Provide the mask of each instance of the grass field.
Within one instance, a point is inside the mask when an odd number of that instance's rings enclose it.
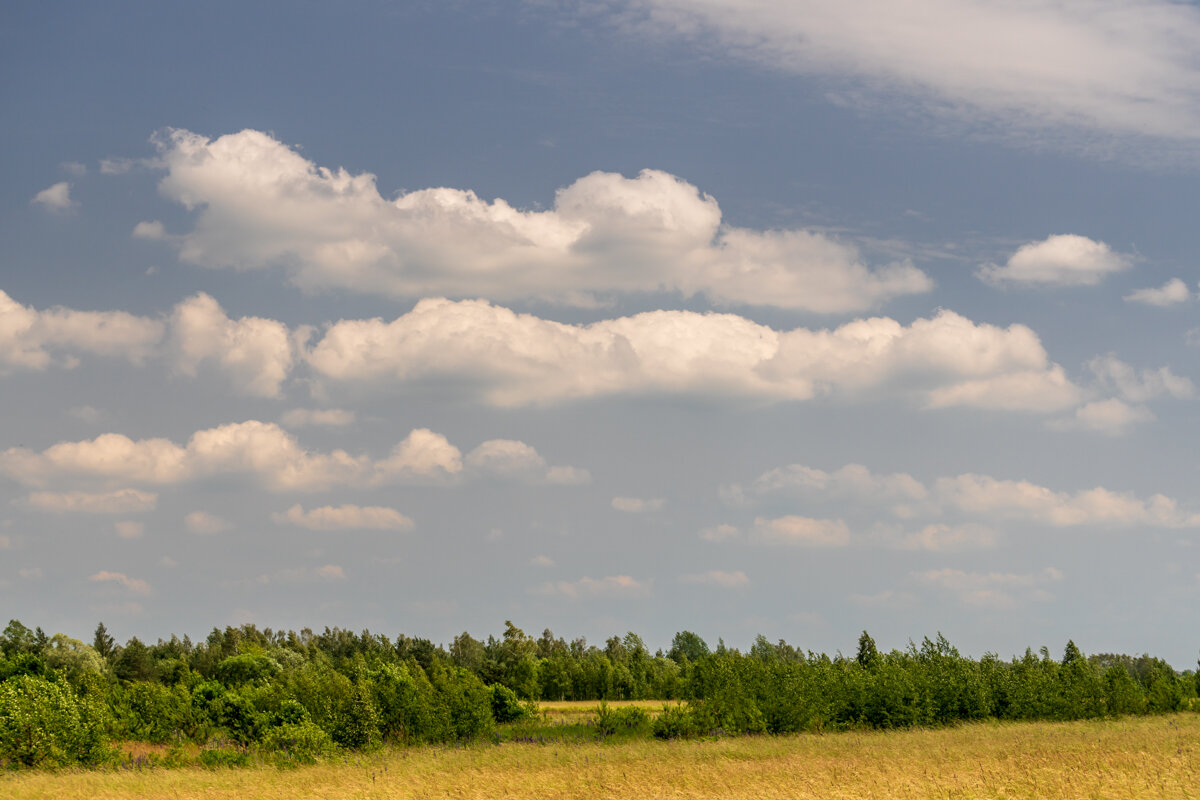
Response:
[[[1108,721],[1061,723],[975,724],[951,729],[736,738],[696,741],[637,741],[559,745],[513,744],[385,750],[316,766],[282,770],[268,766],[239,769],[123,769],[93,772],[0,774],[0,796],[14,800],[92,798],[330,798],[790,798],[1113,798],[1200,798],[1200,714],[1179,714]]]

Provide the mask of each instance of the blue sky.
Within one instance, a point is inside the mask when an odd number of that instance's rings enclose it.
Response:
[[[939,0],[847,10],[827,1],[585,0],[497,4],[9,4],[0,27],[0,238],[0,602],[10,617],[86,638],[101,618],[117,636],[201,635],[212,625],[341,626],[448,639],[518,626],[596,640],[631,629],[660,646],[681,628],[743,647],[758,633],[816,650],[849,650],[865,627],[888,649],[940,631],[967,652],[1013,654],[1028,645],[1160,654],[1182,669],[1197,656],[1189,625],[1200,588],[1194,366],[1199,342],[1194,203],[1200,157],[1200,10],[1161,0],[1016,4]]]

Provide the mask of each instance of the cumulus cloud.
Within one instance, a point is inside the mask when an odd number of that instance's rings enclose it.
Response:
[[[122,573],[103,570],[90,576],[89,581],[103,583],[114,583],[124,588],[133,594],[142,595],[149,595],[151,591],[149,584],[143,579],[131,578]]]
[[[39,192],[32,198],[31,202],[39,205],[48,210],[55,212],[61,212],[69,210],[74,204],[70,197],[70,184],[63,180]]]
[[[288,375],[294,359],[293,345],[288,328],[280,322],[256,317],[231,320],[214,298],[202,292],[177,305],[171,317],[171,333],[169,345],[173,352],[175,370],[189,376],[195,376],[200,365],[206,362],[214,363],[233,380],[235,387],[246,394],[265,397],[278,397],[281,383]]]
[[[1072,493],[1059,492],[1025,481],[1001,480],[988,476],[968,473],[952,478],[937,479],[934,492],[941,502],[964,512],[1026,520],[1058,527],[1070,527],[1082,525],[1141,526],[1175,528],[1200,526],[1200,515],[1181,511],[1174,500],[1161,494],[1142,499],[1128,493],[1117,493],[1101,487]]]
[[[341,409],[296,409],[288,410],[280,417],[280,421],[285,427],[294,428],[317,426],[342,427],[352,424],[355,420],[355,412]]]
[[[232,528],[230,523],[217,515],[202,511],[194,511],[187,514],[184,519],[184,523],[187,530],[194,534],[206,535],[219,533]]]
[[[665,504],[664,498],[655,498],[647,499],[632,497],[625,497],[620,496],[612,498],[611,505],[616,510],[628,513],[647,513],[661,510]]]
[[[121,489],[116,491],[94,493],[81,491],[59,492],[42,491],[30,493],[27,503],[32,507],[43,511],[109,514],[122,514],[149,511],[155,508],[158,494],[131,489]]]
[[[1080,147],[1095,141],[1095,135],[1153,137],[1168,141],[1195,141],[1200,130],[1200,71],[1194,57],[1200,37],[1200,14],[1192,5],[1164,0],[1098,3],[1046,0],[1000,4],[983,0],[917,0],[900,4],[883,0],[868,0],[851,4],[825,0],[795,0],[786,4],[764,0],[618,0],[624,22],[635,21],[646,29],[692,40],[779,69],[800,74],[828,76],[846,83],[837,96],[851,102],[892,103],[971,126],[989,122],[1005,135],[1046,131],[1079,132]]]
[[[755,540],[763,544],[780,545],[794,545],[814,547],[842,547],[850,544],[850,530],[842,520],[817,519],[793,515],[789,515],[773,519],[755,518],[753,536]]]
[[[995,546],[999,538],[997,532],[989,527],[973,523],[954,525],[937,523],[927,525],[916,531],[895,536],[884,535],[896,548],[907,550],[917,550],[931,552],[943,552],[982,549],[989,549]]]
[[[212,139],[178,129],[157,138],[165,174],[159,187],[165,196],[197,212],[194,229],[176,238],[182,260],[205,266],[244,269],[280,266],[304,289],[342,288],[403,297],[438,295],[514,300],[533,296],[567,304],[591,304],[596,293],[678,291],[686,295],[703,294],[715,303],[781,306],[820,312],[858,311],[878,306],[893,297],[928,291],[933,282],[907,261],[869,268],[855,247],[819,233],[801,230],[760,231],[723,225],[718,202],[684,180],[661,171],[644,170],[634,178],[596,171],[559,190],[550,211],[521,211],[499,198],[489,202],[468,190],[433,188],[404,193],[389,202],[380,195],[373,176],[320,167],[265,133],[249,130]]]
[[[364,488],[396,484],[445,484],[465,474],[462,453],[443,436],[427,429],[415,429],[382,459],[338,449],[327,452],[309,451],[291,434],[274,423],[253,420],[197,431],[183,446],[164,438],[134,440],[121,434],[107,433],[90,440],[58,443],[40,452],[18,447],[0,452],[0,472],[26,485],[41,486],[68,478],[88,478],[157,485],[171,485],[226,476],[246,476],[270,491],[321,491],[337,486]],[[548,467],[532,447],[514,440],[491,440],[472,452],[466,462],[472,474],[499,475],[549,484],[580,483],[590,478],[585,470],[571,467]]]
[[[702,529],[698,534],[700,538],[707,541],[718,542],[738,538],[740,535],[740,530],[735,526],[724,523],[714,526]]]
[[[1071,418],[1050,421],[1047,426],[1056,430],[1082,430],[1112,436],[1122,436],[1136,426],[1154,420],[1155,416],[1149,409],[1141,405],[1131,405],[1118,398],[1111,398],[1089,402],[1077,409]]]
[[[119,521],[114,523],[114,529],[118,536],[123,539],[136,539],[142,537],[145,527],[142,522],[126,520],[127,521]]]
[[[918,583],[951,593],[960,603],[1000,610],[1012,608],[1027,600],[1046,601],[1053,597],[1044,587],[1060,582],[1064,574],[1056,568],[1048,567],[1040,572],[1023,574],[993,572],[989,573],[969,572],[948,568],[913,573],[912,578]]]
[[[749,583],[749,579],[743,571],[739,570],[731,572],[719,570],[713,570],[702,573],[680,575],[679,582],[686,584],[703,585],[729,589],[746,587]]]
[[[564,485],[576,485],[590,482],[590,473],[586,470],[568,466],[550,467],[536,449],[521,441],[502,439],[484,441],[465,457],[466,467],[477,474],[534,483],[544,483]]]
[[[163,336],[164,327],[161,322],[118,311],[81,311],[58,307],[42,310],[22,305],[0,289],[0,374],[17,369],[41,370],[53,365],[72,367],[78,363],[78,354],[85,354],[123,358],[139,364],[154,352]]]
[[[573,582],[566,581],[548,582],[535,587],[532,591],[536,594],[558,596],[574,599],[585,597],[641,597],[649,594],[651,584],[647,581],[639,581],[627,575],[617,575],[597,579],[585,577]]]
[[[405,531],[411,530],[414,525],[413,520],[390,507],[372,506],[343,505],[335,507],[326,506],[305,511],[301,505],[296,504],[283,513],[272,513],[272,520],[277,523],[294,525],[320,531],[361,529],[362,530],[382,530]]]
[[[1176,501],[1159,493],[1145,499],[1099,487],[1073,493],[1054,490],[1028,481],[999,479],[986,475],[970,473],[938,478],[928,485],[905,473],[878,475],[857,464],[832,472],[795,464],[765,472],[744,490],[738,484],[725,492],[747,503],[763,497],[803,493],[808,496],[854,500],[855,504],[887,505],[896,517],[937,516],[949,511],[993,519],[1019,519],[1059,527],[1086,525],[1166,527],[1173,528],[1200,526],[1200,514],[1180,510]],[[986,546],[992,533],[975,525],[955,526],[935,525],[914,535],[885,530],[877,531],[886,540],[921,549],[949,549],[953,543]],[[849,535],[840,522],[799,517],[783,517],[778,520],[756,520],[756,535],[765,541],[775,537],[784,542],[793,529],[797,538],[823,539],[820,533],[809,534],[810,529],[825,533],[830,542],[847,543]],[[896,504],[897,498],[915,501]]]
[[[1186,302],[1191,299],[1191,294],[1187,285],[1180,278],[1172,278],[1160,287],[1156,288],[1146,288],[1134,291],[1123,298],[1127,301],[1158,307],[1165,307]]]
[[[1097,284],[1108,275],[1128,268],[1133,261],[1129,256],[1115,252],[1106,244],[1079,235],[1065,234],[1051,236],[1044,240],[1023,245],[1010,257],[1004,266],[989,264],[980,268],[978,275],[984,281],[995,285],[1012,284],[1055,286],[1091,286]]]
[[[804,400],[831,394],[858,396],[885,388],[915,392],[923,404],[1046,411],[1074,405],[1079,391],[1049,359],[1036,334],[1023,324],[1004,328],[977,323],[947,310],[905,326],[889,318],[859,319],[834,329],[777,331],[736,315],[662,310],[581,325],[562,324],[479,301],[455,302],[438,298],[421,300],[412,311],[393,320],[344,320],[330,326],[306,352],[306,360],[317,376],[329,382],[357,384],[451,383],[457,392],[476,391],[489,404],[501,406],[546,405],[575,399],[626,394],[688,393],[769,401]]]
[[[1111,354],[1089,360],[1088,366],[1102,390],[1116,393],[1121,398],[1135,404],[1162,397],[1171,397],[1177,399],[1189,399],[1195,395],[1195,387],[1190,379],[1176,375],[1167,367],[1139,371]]]

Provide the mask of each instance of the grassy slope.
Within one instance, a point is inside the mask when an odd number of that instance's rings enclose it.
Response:
[[[1200,714],[1177,715],[1092,722],[970,725],[951,729],[777,737],[747,737],[691,742],[644,741],[558,745],[520,745],[394,750],[349,757],[347,761],[285,771],[269,767],[223,770],[189,768],[96,772],[11,774],[0,776],[0,796],[8,798],[247,798],[578,798],[582,797],[763,798],[1111,798],[1200,798]]]

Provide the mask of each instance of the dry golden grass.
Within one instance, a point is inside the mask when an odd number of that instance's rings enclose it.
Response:
[[[596,798],[897,798],[1049,798],[1060,799],[1200,798],[1200,715],[1180,714],[1175,716],[1072,723],[980,724],[942,730],[739,738],[692,742],[638,742],[561,746],[515,745],[385,751],[336,763],[290,770],[265,767],[213,771],[193,768],[133,771],[11,774],[0,777],[0,796],[20,800],[33,798],[224,798],[246,800],[265,798]]]
[[[538,709],[545,721],[557,724],[576,724],[585,723],[595,718],[595,711],[599,705],[599,701],[539,701]],[[644,701],[607,701],[607,707],[613,710],[624,707],[633,706],[642,708],[653,718],[663,709],[664,701],[658,700],[646,700]],[[667,705],[674,705],[676,701],[667,701]]]

